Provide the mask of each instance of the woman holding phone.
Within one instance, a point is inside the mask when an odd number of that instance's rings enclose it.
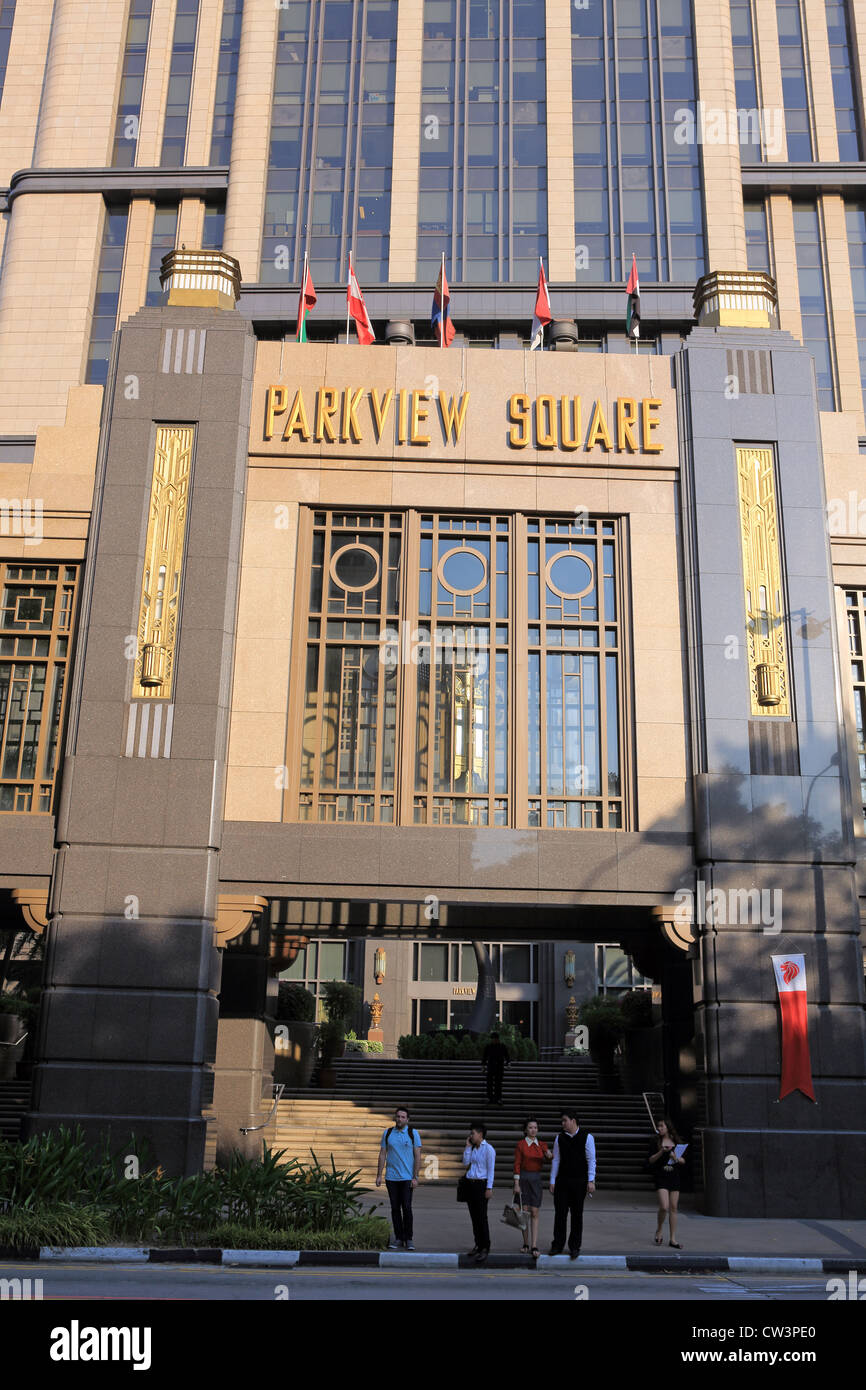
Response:
[[[676,1249],[683,1248],[676,1240],[676,1235],[681,1169],[685,1164],[685,1158],[676,1152],[680,1142],[678,1136],[668,1117],[658,1122],[656,1137],[651,1144],[649,1159],[659,1203],[654,1243],[660,1246],[663,1242],[663,1232],[666,1216],[669,1220],[670,1234],[669,1246]],[[681,1145],[683,1152],[686,1146]]]

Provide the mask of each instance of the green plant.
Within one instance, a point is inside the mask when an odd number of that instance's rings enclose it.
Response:
[[[29,1208],[13,1208],[0,1214],[0,1245],[23,1251],[47,1247],[57,1248],[70,1247],[92,1247],[107,1244],[111,1236],[110,1223],[107,1214],[98,1208],[67,1203],[53,1203],[49,1206],[41,1205]]]
[[[276,1017],[278,1021],[312,1023],[315,1019],[316,1000],[313,994],[302,985],[289,981],[280,981],[279,985]]]
[[[460,1040],[457,1051],[457,1058],[461,1060],[478,1060],[481,1054],[478,1044],[468,1034]]]
[[[608,995],[596,995],[581,1004],[579,1010],[579,1021],[588,1027],[591,1050],[605,1051],[613,1049],[619,1041],[624,1031],[624,1022],[621,1008],[618,999]]]
[[[260,1224],[253,1227],[232,1223],[222,1224],[199,1234],[198,1244],[224,1249],[289,1250],[343,1250],[384,1249],[389,1239],[389,1224],[383,1217],[365,1215],[328,1229],[314,1230],[299,1228],[277,1228]]]
[[[0,995],[0,1014],[15,1014],[20,1016],[24,1021],[29,1022],[35,1017],[38,1011],[38,1006],[34,1003],[29,1001],[24,995],[5,992]]]
[[[346,1023],[361,1005],[362,991],[356,986],[344,981],[329,981],[322,985],[321,994],[328,1020],[342,1025],[344,1032]]]
[[[652,1003],[650,991],[644,989],[627,991],[620,999],[620,1004],[623,1022],[626,1029],[646,1028],[652,1026]]]
[[[323,1067],[330,1067],[334,1059],[339,1052],[344,1040],[343,1023],[329,1019],[319,1025],[319,1039],[321,1047],[321,1059]]]

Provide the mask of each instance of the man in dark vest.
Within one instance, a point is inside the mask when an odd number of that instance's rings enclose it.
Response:
[[[555,1140],[549,1192],[553,1193],[555,1214],[553,1243],[548,1254],[557,1255],[562,1253],[566,1240],[566,1234],[569,1212],[571,1217],[571,1227],[568,1243],[571,1260],[579,1256],[582,1239],[583,1207],[586,1195],[595,1192],[596,1153],[593,1136],[579,1129],[577,1112],[566,1108],[561,1113],[561,1132]]]

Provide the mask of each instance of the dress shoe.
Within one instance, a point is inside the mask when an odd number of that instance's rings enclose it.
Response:
[[[562,1248],[552,1245],[548,1253],[549,1256],[557,1256],[562,1254]]]

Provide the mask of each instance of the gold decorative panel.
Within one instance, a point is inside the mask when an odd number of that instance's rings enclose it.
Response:
[[[138,626],[138,650],[132,698],[169,698],[172,693],[179,599],[181,587],[188,498],[195,426],[159,426],[157,432]]]
[[[769,449],[739,447],[737,451],[751,706],[752,716],[791,716],[789,671],[784,619],[782,576],[773,452]]]

